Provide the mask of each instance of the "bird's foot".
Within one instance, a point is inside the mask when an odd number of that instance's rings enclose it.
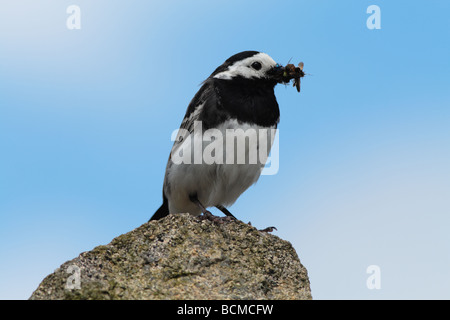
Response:
[[[273,230],[277,230],[277,228],[273,226],[269,227],[268,227],[264,229],[258,229],[258,231],[269,233],[275,231]],[[252,226],[251,222],[248,222],[248,225]]]
[[[222,224],[228,222],[234,221],[237,220],[233,217],[228,216],[222,217],[216,216],[212,214],[208,211],[206,211],[199,216],[199,219],[202,220],[208,220],[214,223],[218,224]]]
[[[277,228],[273,226],[269,227],[266,227],[268,228],[257,230],[259,231],[269,233],[275,231],[273,230],[277,230]]]

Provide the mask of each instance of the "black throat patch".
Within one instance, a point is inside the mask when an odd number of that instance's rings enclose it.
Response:
[[[219,114],[226,115],[239,121],[254,124],[261,126],[268,127],[274,126],[278,123],[280,114],[278,104],[274,92],[274,88],[276,82],[264,79],[248,79],[240,77],[236,77],[231,80],[215,79],[208,79],[214,87],[216,98],[216,116]]]

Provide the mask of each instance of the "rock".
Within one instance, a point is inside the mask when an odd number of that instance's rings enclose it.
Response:
[[[196,299],[311,299],[310,285],[306,269],[302,265],[292,245],[276,236],[259,231],[253,227],[240,221],[235,221],[218,225],[208,221],[202,221],[188,214],[176,214],[157,221],[152,221],[114,239],[110,244],[97,247],[90,251],[82,253],[76,258],[66,262],[53,273],[47,276],[33,293],[29,299]]]

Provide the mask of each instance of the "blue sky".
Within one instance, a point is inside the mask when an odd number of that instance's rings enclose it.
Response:
[[[291,87],[277,86],[276,93],[281,111],[280,136],[280,165],[278,174],[263,177],[229,209],[239,218],[258,227],[277,226],[275,234],[292,243],[309,272],[313,297],[317,299],[450,299],[450,91],[448,76],[450,72],[450,3],[446,1],[228,1],[91,1],[9,0],[0,5],[0,299],[27,299],[43,278],[66,261],[144,223],[160,205],[163,174],[171,146],[170,135],[179,126],[188,103],[206,77],[230,55],[245,50],[259,50],[267,53],[280,63],[304,61],[306,72],[311,74],[303,79],[301,95]],[[66,7],[75,4],[81,8],[81,30],[68,30]],[[368,30],[366,7],[374,4],[381,8],[381,30]],[[381,289],[369,290],[366,285],[368,265],[378,265],[381,271]]]

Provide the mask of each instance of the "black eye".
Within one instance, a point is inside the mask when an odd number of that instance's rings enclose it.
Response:
[[[256,70],[260,70],[262,67],[262,66],[260,62],[253,62],[251,66]]]

